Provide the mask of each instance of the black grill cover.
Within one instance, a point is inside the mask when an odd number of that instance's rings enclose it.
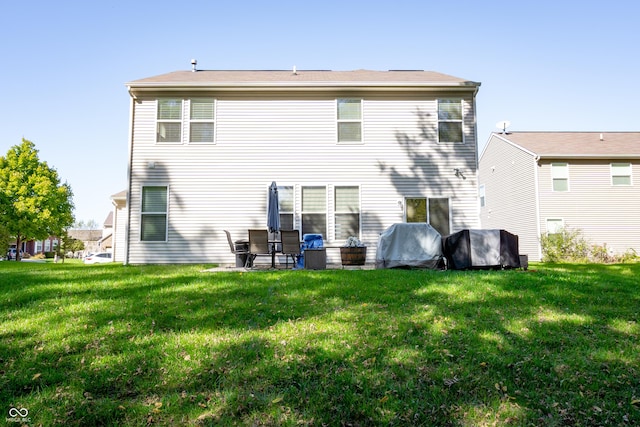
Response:
[[[503,230],[466,230],[454,233],[443,238],[443,254],[447,261],[448,268],[457,270],[468,269],[497,268],[520,268],[518,236]]]

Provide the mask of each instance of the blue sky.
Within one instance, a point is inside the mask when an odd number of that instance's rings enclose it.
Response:
[[[0,52],[3,101],[0,105],[0,156],[25,138],[34,142],[42,160],[47,161],[73,189],[77,220],[103,222],[111,208],[110,196],[126,188],[129,102],[125,82],[192,67],[189,60],[196,57],[199,69],[314,69],[359,70],[417,69],[432,70],[483,83],[477,97],[478,141],[481,150],[498,121],[509,120],[513,131],[554,130],[579,131],[640,131],[640,31],[638,27],[639,3],[635,1],[479,1],[460,0],[453,2],[421,0],[367,1],[200,1],[178,2],[136,0],[99,2],[6,0],[0,9]]]

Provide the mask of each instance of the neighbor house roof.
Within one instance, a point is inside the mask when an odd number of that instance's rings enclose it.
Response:
[[[244,88],[263,89],[307,89],[350,88],[354,87],[363,88],[391,88],[400,89],[404,87],[447,88],[451,89],[462,88],[469,90],[477,89],[481,84],[438,72],[413,70],[383,71],[362,70],[348,71],[309,70],[199,70],[197,71],[178,71],[133,81],[126,83],[130,91],[135,92],[140,90],[201,89],[207,89],[228,90]]]
[[[73,238],[79,240],[86,242],[91,241],[99,241],[102,237],[102,230],[93,230],[81,229],[83,230],[75,229],[71,229],[68,231],[68,235]]]
[[[640,132],[519,132],[497,133],[492,134],[533,153],[537,156],[551,158],[640,158]]]

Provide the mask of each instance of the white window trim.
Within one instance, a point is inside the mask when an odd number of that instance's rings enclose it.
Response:
[[[629,162],[614,162],[610,163],[610,181],[612,186],[617,187],[626,187],[633,186],[633,177],[632,173],[633,169],[632,164]],[[614,175],[614,165],[628,165],[628,175]],[[628,184],[614,184],[613,180],[615,176],[621,177],[624,176],[624,177],[628,176],[629,178],[630,183]]]
[[[550,165],[551,187],[552,192],[562,193],[569,192],[571,189],[569,163],[565,162],[552,162]],[[555,190],[554,185],[554,179],[567,179],[567,190],[563,191]],[[564,165],[564,169],[567,176],[554,176],[554,165]]]
[[[185,113],[185,104],[187,104],[184,99],[177,97],[161,97],[155,100],[155,125],[154,136],[155,144],[160,145],[180,145],[184,143],[185,137],[184,123]],[[178,100],[181,104],[181,119],[160,119],[158,116],[159,104],[161,100],[168,100],[170,99],[174,99]],[[158,141],[158,125],[160,122],[169,123],[180,123],[180,141],[172,141],[166,142],[162,141]]]
[[[437,196],[436,195],[428,196],[419,195],[417,196],[406,196],[403,201],[404,207],[403,217],[403,222],[407,224],[407,199],[426,199],[426,216],[427,214],[426,223],[431,225],[430,210],[430,206],[429,199],[448,199],[448,223],[449,231],[452,232],[453,217],[452,212],[452,197],[443,195]]]
[[[304,226],[304,215],[309,214],[320,214],[320,212],[307,211],[303,209],[304,204],[303,195],[303,188],[319,187],[325,189],[325,226],[326,230],[322,237],[326,241],[331,241],[329,234],[331,231],[330,216],[331,208],[330,204],[331,202],[330,191],[331,185],[324,183],[320,184],[314,183],[304,183],[296,186],[299,193],[300,206],[299,211],[299,222],[298,224],[301,234]],[[294,192],[294,202],[296,196]],[[295,223],[295,215],[294,217],[294,225]]]
[[[464,121],[465,113],[465,104],[463,98],[449,97],[445,97],[436,99],[436,120],[437,118],[436,139],[438,144],[465,144],[465,125]],[[440,141],[439,124],[442,122],[461,122],[461,129],[462,141],[458,142]],[[439,102],[446,100],[456,100],[460,102],[461,114],[461,119],[457,120],[450,119],[448,120],[440,120],[439,115]]]
[[[296,184],[277,184],[278,189],[279,193],[283,188],[291,188],[292,194],[292,210],[290,211],[283,210],[279,210],[279,215],[285,214],[292,215],[293,220],[292,221],[293,229],[302,230],[297,226],[296,219],[296,201],[297,197],[296,192]],[[267,185],[267,202],[269,195],[269,190]],[[268,215],[268,212],[265,213]],[[267,208],[268,211],[268,205]]]
[[[188,125],[187,133],[187,137],[182,139],[186,139],[186,143],[192,145],[215,145],[217,141],[217,121],[218,107],[216,98],[208,97],[195,97],[187,99],[186,105],[188,104],[184,110],[190,114],[187,121]],[[210,123],[213,123],[213,142],[195,142],[191,141],[191,123]],[[213,119],[191,119],[191,104],[192,100],[209,100],[213,102]]]
[[[339,145],[363,145],[365,140],[364,129],[364,101],[362,98],[348,97],[342,98],[336,98],[334,102],[335,113],[334,116],[336,119],[335,136],[336,134],[336,143]],[[350,119],[338,119],[338,105],[340,100],[356,100],[360,102],[360,120]],[[355,123],[360,122],[360,134],[361,138],[360,141],[339,141],[339,123]]]
[[[163,244],[169,242],[169,237],[168,233],[169,227],[170,195],[170,188],[169,184],[157,183],[147,183],[140,186],[139,217],[139,221],[138,242],[145,244]],[[166,215],[165,228],[165,240],[162,241],[158,240],[142,240],[142,216],[148,214],[159,214],[159,212],[147,212],[143,213],[142,209],[143,197],[143,191],[144,187],[166,187],[167,195],[167,203],[165,215]]]
[[[336,210],[335,189],[338,187],[357,187],[358,189],[358,234],[357,238],[361,239],[362,233],[362,188],[361,184],[345,183],[337,183],[339,184],[328,185],[331,189],[331,205],[330,207],[332,211],[332,223],[328,232],[331,238],[329,241],[332,242],[337,239],[336,234],[336,214],[348,214],[351,212],[339,212]]]
[[[547,235],[552,234],[557,234],[555,233],[550,233],[549,226],[549,221],[560,221],[561,224],[560,229],[564,229],[565,225],[564,218],[554,217],[547,217],[549,218],[545,218],[545,227],[546,233]]]

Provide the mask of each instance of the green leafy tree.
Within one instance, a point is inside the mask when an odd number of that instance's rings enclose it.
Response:
[[[74,221],[73,212],[74,207],[72,190],[68,184],[61,184],[56,170],[48,166],[47,162],[41,162],[34,144],[30,141],[23,139],[21,144],[11,147],[5,157],[0,157],[0,221],[4,224],[9,235],[15,237],[18,249],[22,241],[30,239],[43,239],[51,235],[60,236]],[[16,257],[19,261],[19,250]]]
[[[69,252],[73,253],[78,252],[84,250],[85,246],[84,242],[69,236],[68,232],[65,231],[61,239],[61,246],[60,250],[63,257]]]

